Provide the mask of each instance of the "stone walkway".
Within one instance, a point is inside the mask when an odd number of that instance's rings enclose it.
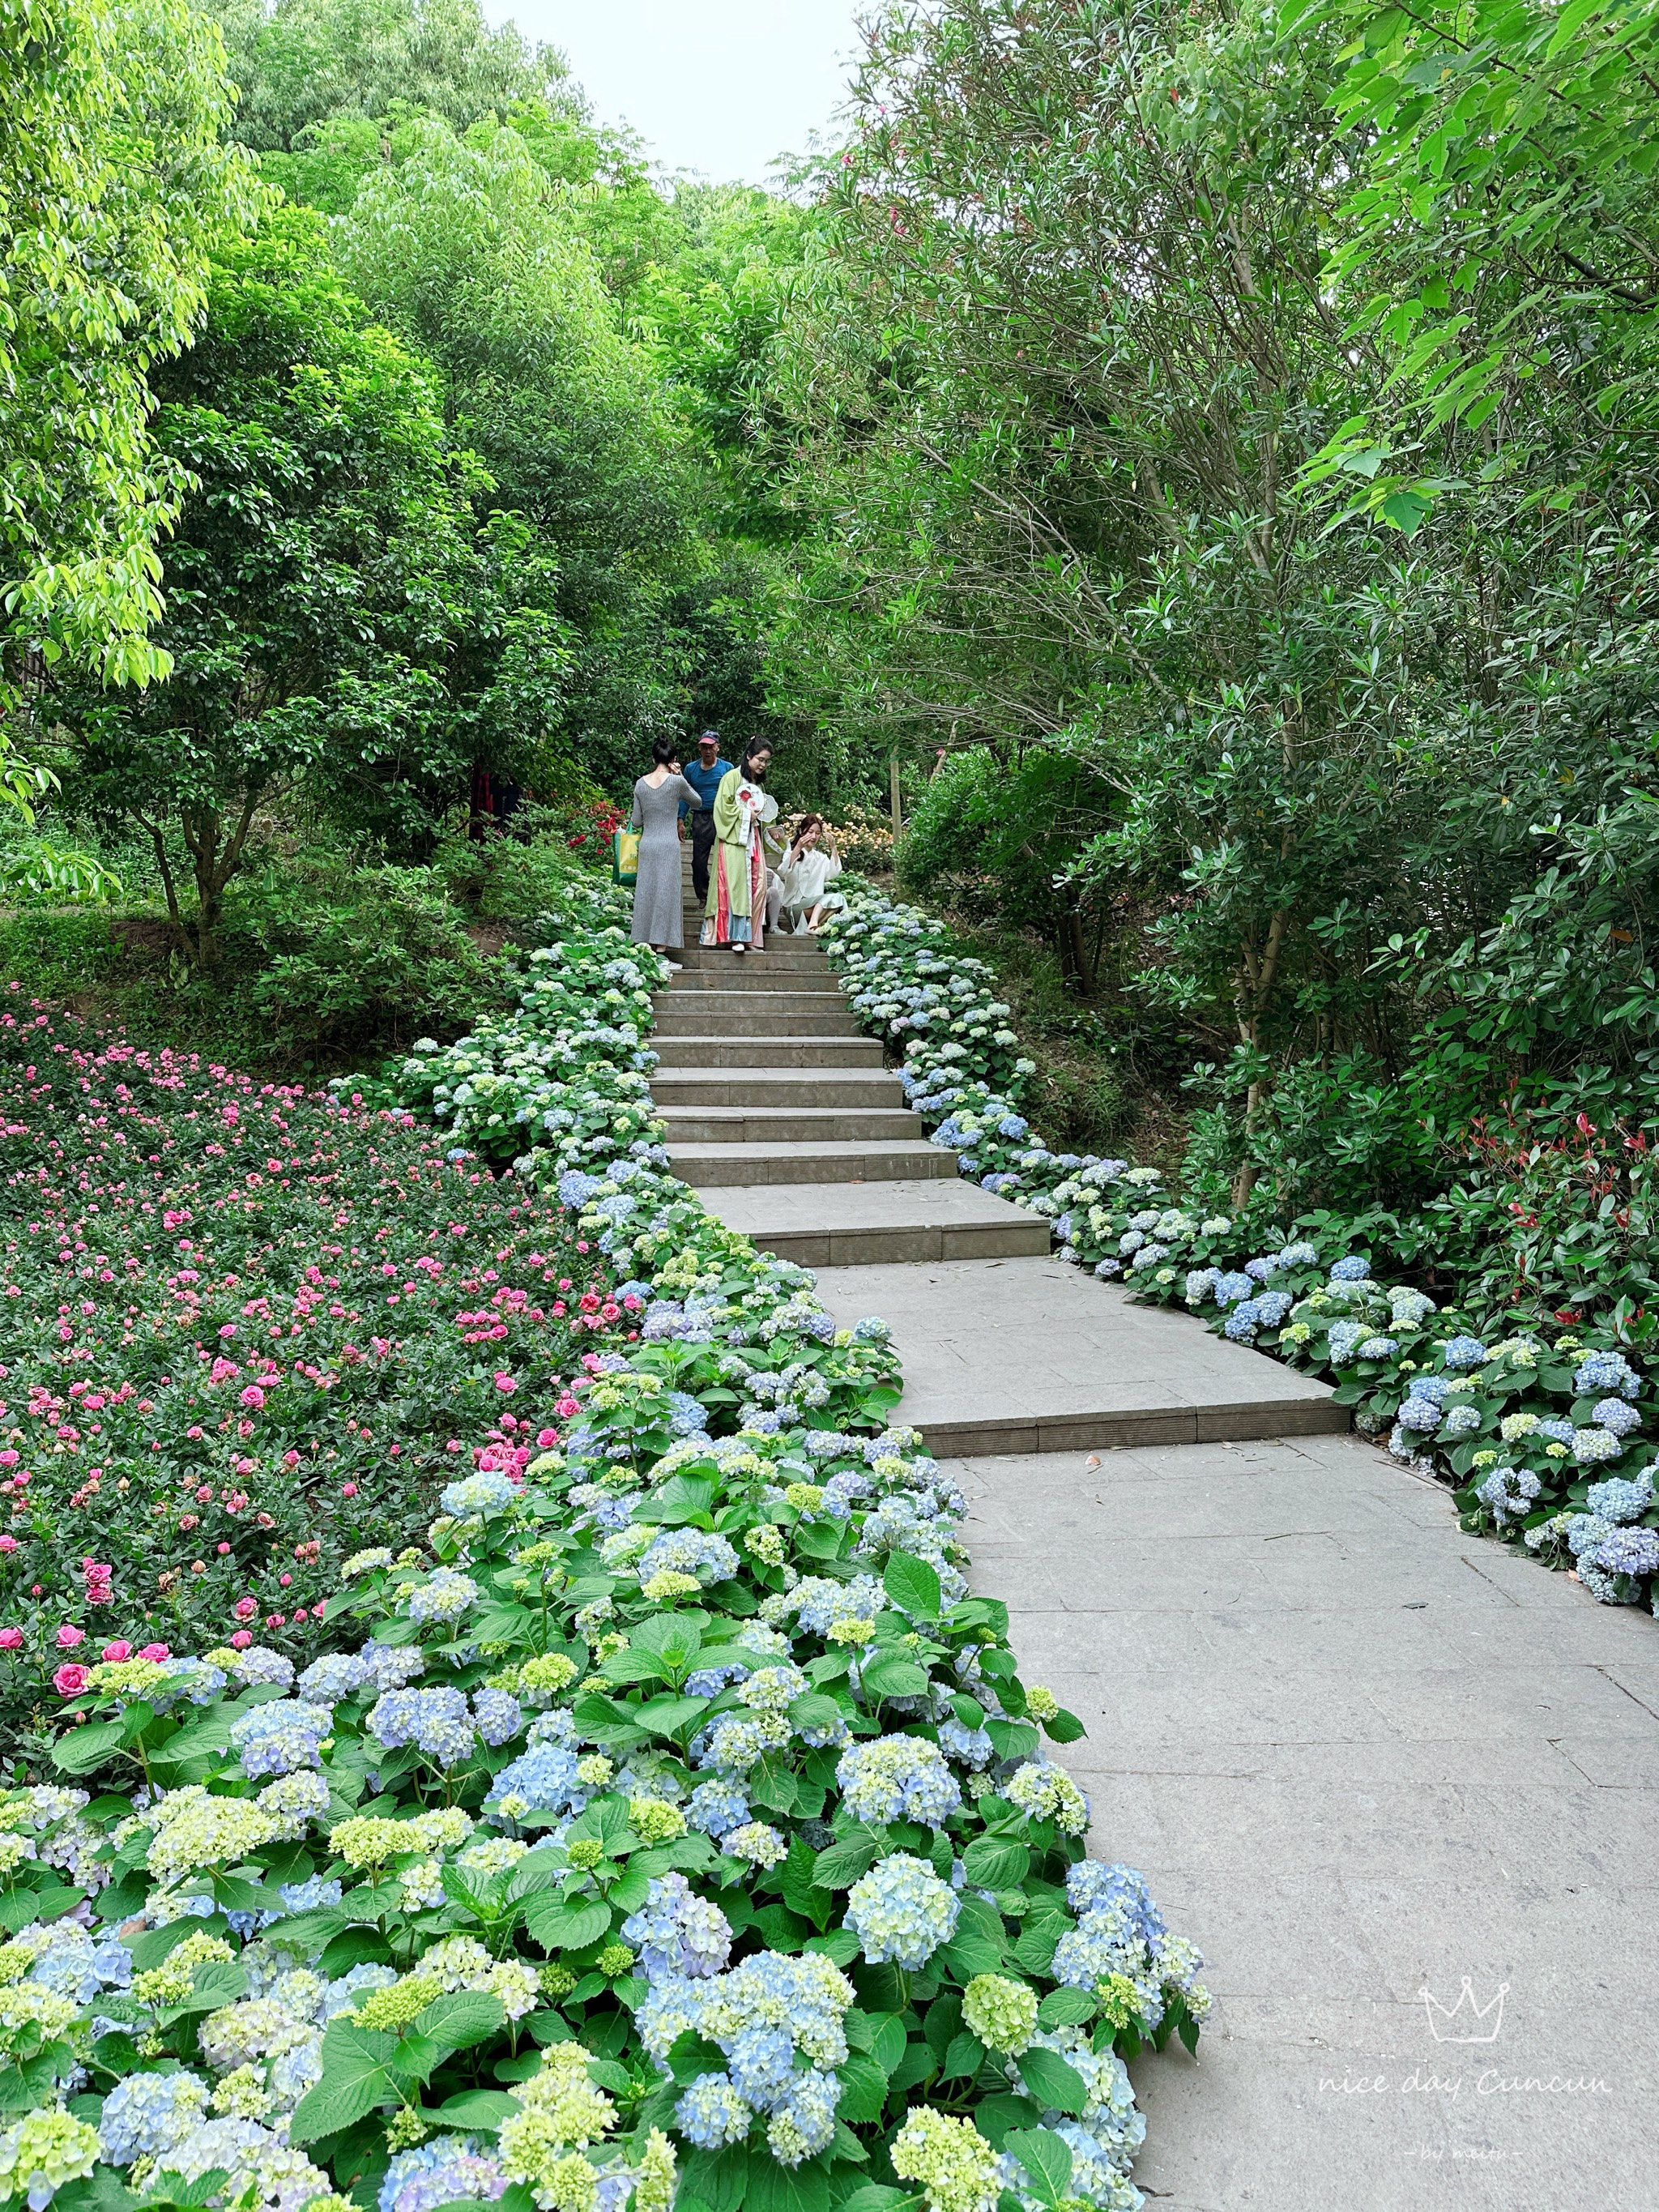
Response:
[[[1158,2212],[1629,2212],[1659,2203],[1659,2014],[1653,1999],[1659,1794],[1659,1632],[1644,1613],[1600,1606],[1567,1580],[1458,1530],[1448,1493],[1352,1438],[962,1460],[976,1585],[1008,1602],[1024,1679],[1048,1684],[1090,1731],[1062,1754],[1092,1796],[1095,1852],[1141,1867],[1170,1923],[1204,1949],[1217,2008],[1194,2062],[1176,2047],[1133,2069],[1150,2130],[1135,2179]],[[1486,2017],[1432,2017],[1420,1991],[1455,2008],[1466,1977]]]
[[[1150,1310],[1050,1257],[1047,1221],[958,1177],[952,1154],[930,1143],[875,1040],[864,1037],[817,941],[775,934],[762,955],[700,948],[688,872],[683,970],[656,1000],[654,1098],[666,1126],[672,1164],[712,1210],[765,1249],[819,1271],[819,1292],[839,1321],[879,1314],[895,1326],[907,1382],[899,1416],[921,1428],[936,1453],[1024,1452],[1342,1431],[1348,1419],[1327,1386],[1202,1329],[1189,1316]]]

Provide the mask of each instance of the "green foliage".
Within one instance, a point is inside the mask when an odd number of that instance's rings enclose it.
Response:
[[[240,880],[227,905],[222,927],[225,955],[244,972],[249,1006],[284,1058],[337,1065],[344,1056],[407,1046],[421,1031],[458,1030],[478,1008],[507,1002],[507,981],[477,948],[459,912],[445,898],[430,870],[363,865],[355,855],[316,854],[280,857]]]
[[[213,964],[223,890],[242,862],[255,811],[300,783],[337,795],[346,809],[405,831],[466,763],[445,712],[441,675],[451,615],[445,592],[469,556],[464,489],[425,370],[392,335],[374,326],[332,270],[316,217],[284,209],[215,264],[207,324],[198,343],[162,380],[158,446],[195,481],[168,551],[169,606],[156,632],[173,672],[131,701],[63,687],[59,710],[79,737],[82,803],[136,819],[152,838],[174,932],[193,962]],[[190,853],[195,903],[179,879],[164,832],[173,819]]]
[[[3,0],[0,10],[0,537],[5,577],[2,637],[52,662],[65,653],[114,681],[140,681],[166,669],[165,655],[145,642],[160,604],[155,540],[178,511],[184,481],[175,458],[157,452],[148,435],[149,368],[189,341],[204,304],[206,258],[217,242],[249,220],[259,199],[246,159],[221,140],[231,109],[218,33],[180,0],[149,0],[117,9],[95,0]],[[0,711],[16,705],[8,684]]]
[[[526,99],[569,98],[564,58],[549,46],[531,46],[512,23],[490,27],[475,0],[206,0],[223,25],[233,76],[242,92],[234,125],[236,136],[250,148],[292,153],[319,144],[319,135],[340,118],[374,122],[375,158],[385,123],[427,112],[461,131]],[[274,163],[267,168],[286,187],[294,172]]]
[[[1076,760],[1045,749],[974,748],[941,758],[933,778],[922,787],[896,854],[902,887],[924,893],[948,884],[975,914],[996,915],[1013,927],[1030,929],[1052,946],[1075,987],[1092,988],[1101,950],[1095,901],[1073,869],[1080,848],[1110,810],[1112,793]]]
[[[674,701],[659,671],[657,603],[662,586],[695,560],[690,483],[678,438],[641,353],[624,338],[590,245],[521,137],[507,127],[466,144],[437,125],[422,124],[406,157],[364,185],[338,237],[343,265],[373,307],[437,362],[448,383],[448,404],[489,473],[475,489],[477,508],[510,511],[547,569],[556,618],[568,628],[569,669],[546,707],[546,725],[564,750],[613,787],[632,776],[652,733],[677,725]]]

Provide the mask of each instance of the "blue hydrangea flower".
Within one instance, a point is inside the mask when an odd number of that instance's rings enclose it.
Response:
[[[1252,1296],[1257,1286],[1251,1277],[1241,1272],[1230,1272],[1220,1274],[1213,1287],[1213,1294],[1217,1304],[1224,1307],[1232,1305]]]
[[[1399,1409],[1397,1419],[1400,1425],[1408,1431],[1428,1432],[1437,1430],[1441,1419],[1441,1407],[1436,1401],[1423,1396],[1413,1395],[1407,1397]]]
[[[1598,1425],[1620,1437],[1628,1436],[1640,1428],[1643,1418],[1638,1409],[1622,1399],[1609,1397],[1599,1401],[1592,1409],[1591,1419]]]
[[[1652,1471],[1645,1469],[1632,1479],[1614,1478],[1589,1486],[1586,1495],[1587,1510],[1614,1523],[1624,1523],[1638,1519],[1653,1504]]]
[[[1370,1361],[1383,1361],[1394,1357],[1399,1352],[1397,1340],[1383,1335],[1364,1338],[1358,1346],[1357,1356],[1360,1358]]]
[[[303,1698],[315,1704],[331,1706],[346,1698],[374,1677],[369,1663],[361,1654],[325,1654],[308,1666],[300,1676],[296,1686]]]
[[[1483,1364],[1488,1357],[1487,1348],[1480,1340],[1471,1335],[1463,1334],[1454,1337],[1445,1344],[1443,1355],[1445,1366],[1455,1371],[1468,1370]]]
[[[1075,1914],[1081,1916],[1111,1905],[1121,1908],[1139,1938],[1152,1945],[1160,1942],[1168,1930],[1143,1875],[1122,1863],[1104,1863],[1087,1859],[1074,1863],[1066,1875],[1066,1899]]]
[[[845,1753],[837,1763],[836,1774],[848,1810],[858,1820],[877,1823],[908,1818],[938,1830],[961,1805],[961,1791],[937,1744],[923,1737],[894,1734],[860,1744]]]
[[[286,1775],[301,1768],[320,1767],[320,1743],[331,1733],[332,1719],[331,1709],[301,1700],[280,1699],[258,1706],[231,1724],[231,1747],[240,1753],[243,1773],[250,1779]]]
[[[445,2203],[497,2197],[505,2191],[506,2180],[497,2160],[479,2153],[472,2138],[447,2135],[394,2154],[388,2166],[378,2196],[379,2212],[433,2212]]]
[[[1476,1493],[1500,1526],[1524,1516],[1540,1493],[1541,1485],[1539,1477],[1529,1471],[1504,1467],[1493,1469],[1478,1486]]]
[[[1370,1334],[1363,1323],[1352,1321],[1338,1321],[1330,1326],[1327,1339],[1328,1355],[1333,1366],[1340,1367],[1351,1363],[1358,1355],[1360,1344]]]
[[[1584,1427],[1576,1431],[1573,1440],[1573,1455],[1577,1463],[1583,1466],[1605,1464],[1620,1456],[1625,1448],[1623,1438],[1610,1430],[1596,1427]]]
[[[672,1872],[651,1881],[647,1901],[624,1922],[621,1937],[636,1950],[647,1978],[654,1983],[673,1975],[693,1979],[716,1975],[726,1966],[733,1937],[729,1922],[715,1905],[694,1893],[683,1873]]]
[[[960,1911],[960,1899],[927,1863],[904,1853],[896,1853],[881,1861],[851,1887],[846,1905],[845,1923],[859,1938],[863,1954],[872,1965],[891,1960],[908,1970],[919,1969],[953,1933]]]
[[[1620,1352],[1603,1350],[1588,1353],[1575,1373],[1573,1388],[1577,1396],[1587,1396],[1595,1392],[1615,1393],[1626,1400],[1634,1400],[1639,1393],[1639,1379]]]
[[[526,1717],[516,1698],[505,1692],[485,1687],[474,1692],[472,1704],[478,1734],[492,1749],[506,1743],[523,1731]]]
[[[738,1575],[739,1564],[737,1553],[726,1538],[715,1533],[689,1528],[664,1530],[653,1540],[637,1563],[637,1571],[642,1583],[659,1572],[668,1571],[693,1575],[703,1582],[724,1581]]]
[[[102,2157],[112,2166],[126,2166],[140,2156],[157,2157],[176,2148],[206,2115],[208,2098],[205,2084],[192,2072],[133,2073],[118,2081],[104,2100],[98,2124]]]
[[[1614,1529],[1594,1548],[1593,1561],[1607,1573],[1641,1577],[1659,1572],[1659,1531],[1645,1528],[1620,1527]],[[1581,1570],[1584,1560],[1581,1554]]]
[[[1336,1261],[1329,1270],[1329,1279],[1334,1282],[1352,1282],[1369,1279],[1370,1272],[1370,1262],[1359,1255],[1348,1255]],[[1289,1248],[1292,1249],[1305,1249],[1311,1252],[1310,1248]]]
[[[726,1778],[714,1778],[699,1784],[693,1791],[686,1812],[690,1828],[719,1839],[732,1830],[747,1824],[752,1816],[749,1802],[738,1784]]]
[[[464,1692],[447,1686],[422,1690],[403,1689],[385,1693],[370,1711],[367,1723],[369,1733],[386,1750],[412,1744],[447,1767],[470,1756],[477,1737]]]
[[[1448,1437],[1474,1433],[1481,1426],[1482,1416],[1479,1408],[1472,1404],[1459,1402],[1444,1408],[1443,1429]]]
[[[514,1484],[503,1472],[491,1470],[472,1474],[447,1486],[440,1495],[444,1512],[459,1518],[498,1511],[511,1504],[519,1494]]]
[[[534,1814],[558,1817],[580,1808],[586,1799],[577,1778],[577,1753],[564,1743],[545,1741],[535,1743],[498,1773],[484,1802],[484,1813],[519,1821]]]
[[[710,2073],[697,2076],[678,2100],[674,2110],[677,2126],[687,2141],[698,2149],[714,2150],[744,2141],[753,2117],[753,2110],[742,2098],[727,2074]]]

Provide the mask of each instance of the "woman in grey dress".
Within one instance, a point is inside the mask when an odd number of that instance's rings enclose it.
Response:
[[[678,822],[682,806],[699,806],[699,795],[680,773],[678,745],[672,740],[659,738],[653,746],[653,769],[635,781],[630,825],[641,832],[631,937],[663,952],[683,946],[683,884]]]

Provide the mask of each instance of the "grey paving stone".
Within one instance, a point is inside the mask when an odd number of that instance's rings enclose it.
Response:
[[[834,1268],[823,1275],[818,1291],[839,1322],[879,1311],[891,1322],[904,1359],[905,1389],[900,1415],[921,1429],[936,1452],[1027,1449],[1041,1452],[1200,1442],[1208,1434],[1245,1436],[1346,1429],[1348,1417],[1326,1386],[1247,1348],[1210,1335],[1186,1315],[1136,1305],[1124,1292],[1049,1257],[944,1261],[937,1265]],[[1000,1436],[995,1447],[977,1439],[981,1428]]]
[[[1170,1922],[1204,1948],[1218,2008],[1194,2062],[1172,2051],[1133,2069],[1150,2133],[1134,2178],[1160,2212],[1633,2212],[1659,2201],[1659,2013],[1651,2002],[1653,1915],[1659,1902],[1659,1632],[1645,1614],[1596,1606],[1576,1583],[1459,1532],[1449,1498],[1353,1438],[954,1462],[969,1500],[975,1585],[1007,1600],[1024,1679],[1046,1682],[1091,1729],[1061,1753],[1092,1798],[1092,1850],[1141,1865]],[[1467,1975],[1483,2005],[1507,1984],[1502,2022],[1490,2044],[1441,2042],[1423,1990],[1453,2006]]]

